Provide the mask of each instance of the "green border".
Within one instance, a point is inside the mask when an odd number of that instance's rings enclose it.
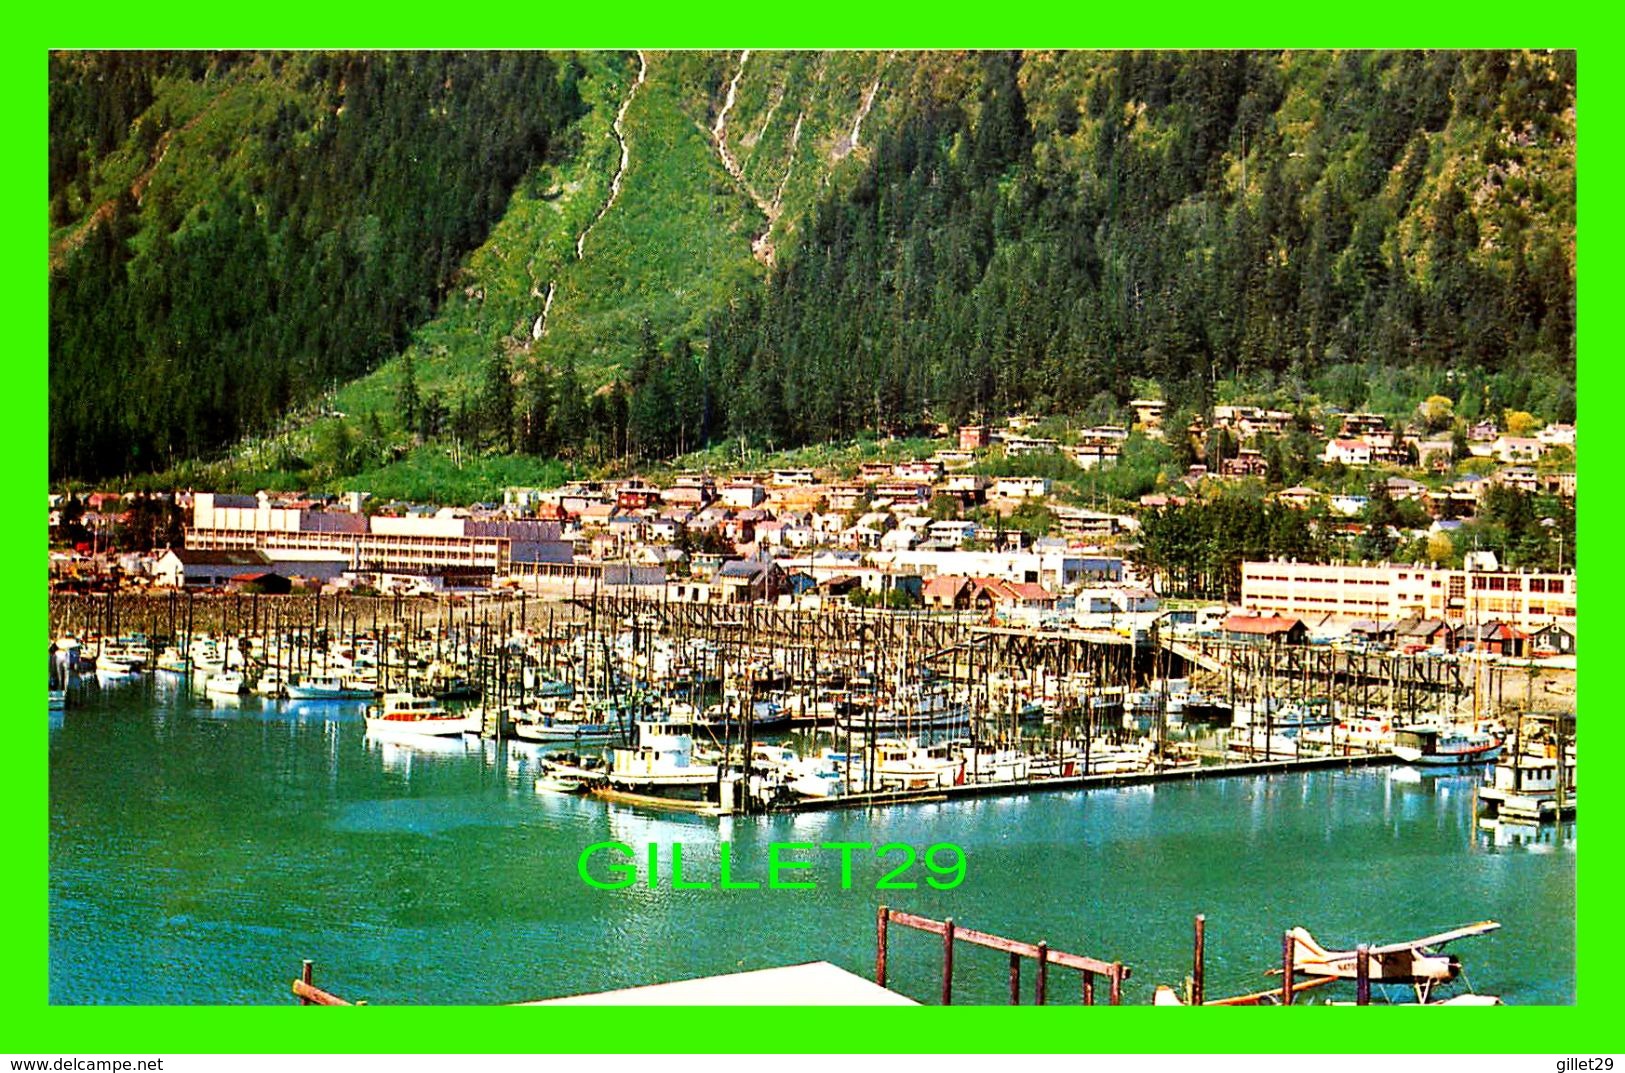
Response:
[[[1593,833],[1582,867],[1579,1005],[1563,1008],[1508,1008],[1465,1024],[1397,1020],[1410,1014],[1327,1010],[1306,1017],[1236,1011],[1192,1013],[1126,1008],[1110,1013],[1072,1008],[851,1009],[818,1015],[814,1031],[797,1015],[727,1013],[709,1027],[687,1009],[645,1009],[632,1021],[614,1009],[386,1008],[323,1014],[288,1007],[53,1008],[46,1002],[47,900],[46,730],[30,697],[47,601],[38,580],[38,490],[46,475],[46,278],[18,255],[9,268],[16,352],[10,379],[26,403],[8,416],[17,463],[4,479],[18,507],[14,525],[0,535],[16,594],[0,632],[21,700],[11,706],[23,730],[7,740],[0,797],[5,803],[7,1025],[0,1038],[7,1053],[120,1053],[486,1051],[544,1045],[653,1052],[692,1049],[1042,1051],[1050,1050],[1295,1052],[1328,1050],[1604,1053],[1619,1046],[1610,1018],[1616,851],[1608,844],[1618,812],[1617,776],[1588,787],[1588,830]],[[1595,251],[1583,276],[1582,382],[1586,401],[1620,399],[1618,361],[1603,342],[1617,337],[1619,299],[1612,293],[1618,212],[1608,200],[1619,152],[1618,73],[1601,13],[1533,8],[1505,4],[1441,6],[1386,2],[1344,9],[1277,3],[1246,7],[1183,3],[1094,10],[1045,0],[1019,9],[954,3],[821,5],[812,12],[703,6],[621,9],[505,8],[375,12],[340,5],[299,3],[270,26],[274,9],[203,5],[43,9],[33,25],[13,30],[4,76],[14,112],[33,116],[43,142],[46,50],[53,47],[611,47],[1035,47],[1426,47],[1577,47],[1584,88],[1586,167],[1586,248]],[[46,200],[44,167],[37,161],[5,168],[9,249],[39,249],[37,206]],[[1605,534],[1623,514],[1605,485],[1590,486],[1581,524],[1593,567],[1606,562]],[[1597,652],[1617,632],[1606,624],[1588,630],[1588,697],[1620,697],[1619,676]],[[1582,405],[1588,429],[1588,460],[1609,458],[1611,409]],[[1587,607],[1611,607],[1620,587],[1617,570],[1589,570]],[[1587,466],[1605,483],[1612,465]],[[282,991],[283,980],[266,980],[268,994]]]

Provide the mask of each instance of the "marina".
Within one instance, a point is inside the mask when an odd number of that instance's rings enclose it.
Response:
[[[824,960],[872,980],[878,867],[859,866],[854,891],[591,891],[575,875],[582,847],[607,838],[635,844],[682,842],[697,874],[714,870],[720,840],[760,857],[770,841],[954,841],[969,861],[964,886],[885,900],[938,921],[953,917],[1002,934],[1120,957],[1134,969],[1123,1000],[1138,1005],[1189,973],[1191,915],[1206,914],[1208,994],[1241,996],[1270,988],[1271,942],[1300,925],[1325,944],[1391,939],[1493,918],[1503,928],[1474,942],[1467,964],[1472,990],[1518,1004],[1574,1001],[1574,823],[1481,827],[1478,773],[1342,763],[1310,771],[1283,761],[1223,778],[1177,778],[970,796],[946,786],[897,806],[877,797],[856,809],[716,817],[652,807],[644,800],[537,791],[549,751],[527,742],[476,738],[375,739],[366,733],[364,703],[277,701],[248,696],[225,708],[158,675],[135,686],[79,690],[51,734],[52,1002],[156,1002],[160,968],[185,965],[199,996],[215,1002],[285,1002],[288,968],[314,957],[333,992],[373,1003],[505,1003]],[[919,1001],[935,1001],[941,943],[894,941],[887,985]],[[1001,956],[969,949],[960,953],[954,1002],[1006,1002],[1008,975]],[[1316,988],[1300,1001],[1352,999],[1352,988]]]
[[[973,616],[685,604],[596,591],[575,600],[350,599],[250,597],[62,598],[53,602],[52,676],[115,690],[155,663],[187,687],[229,704],[248,694],[316,701],[382,697],[366,723],[372,736],[480,736],[600,753],[602,766],[561,773],[578,790],[666,801],[671,808],[713,814],[818,809],[1079,787],[1107,782],[1256,773],[1254,765],[1343,766],[1391,762],[1476,767],[1496,760],[1506,739],[1505,665],[1412,653],[1318,652],[1290,646],[1221,642],[1158,622],[1140,633],[1002,628]],[[121,633],[121,624],[144,620],[147,629]],[[560,776],[543,760],[543,778]]]

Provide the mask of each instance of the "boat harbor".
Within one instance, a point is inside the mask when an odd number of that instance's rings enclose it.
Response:
[[[52,703],[70,703],[76,689],[120,689],[147,675],[173,678],[217,704],[240,705],[246,697],[314,702],[366,699],[368,736],[406,741],[471,735],[532,743],[552,753],[537,777],[536,792],[586,793],[615,803],[707,815],[878,806],[1173,780],[1383,764],[1484,764],[1496,760],[1508,740],[1505,667],[1397,653],[1327,652],[1151,631],[1136,637],[1095,630],[1014,629],[963,615],[693,605],[597,592],[560,601],[250,597],[53,597]],[[1560,814],[1516,795],[1500,809],[1504,818]],[[1566,808],[1573,813],[1574,777],[1570,770]]]

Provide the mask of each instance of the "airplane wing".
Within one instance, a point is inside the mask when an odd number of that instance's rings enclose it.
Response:
[[[1482,921],[1439,934],[1405,942],[1370,948],[1369,952],[1372,956],[1440,946],[1457,939],[1479,935],[1498,929],[1502,925],[1493,921]]]

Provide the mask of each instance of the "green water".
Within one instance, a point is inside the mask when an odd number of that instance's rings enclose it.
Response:
[[[1178,984],[1189,971],[1192,915],[1207,914],[1209,995],[1263,989],[1285,928],[1302,924],[1328,945],[1403,940],[1483,918],[1503,922],[1501,931],[1455,945],[1474,989],[1520,1004],[1574,1002],[1575,835],[1573,825],[1513,839],[1476,829],[1470,775],[1401,781],[1382,768],[967,801],[877,810],[715,820],[647,813],[532,790],[536,755],[526,747],[468,741],[427,750],[366,742],[358,705],[211,705],[150,684],[92,695],[52,725],[50,753],[50,998],[57,1003],[170,1003],[182,978],[192,1001],[283,1004],[302,957],[316,960],[318,982],[345,997],[379,1003],[501,1003],[823,959],[872,976],[875,906],[891,906],[1132,966],[1125,1001],[1147,1002],[1155,983]],[[694,876],[715,878],[718,838],[731,840],[736,874],[762,879],[770,842],[956,842],[968,856],[968,877],[956,890],[875,891],[882,867],[862,863],[843,892],[835,855],[817,867],[818,890],[590,890],[577,876],[577,856],[594,841],[684,843]],[[890,983],[913,997],[934,1002],[941,942],[921,933],[893,932]],[[956,964],[956,1002],[1004,1002],[1008,980],[1002,955],[961,947]],[[1076,999],[1076,975],[1053,973],[1052,1000]]]

